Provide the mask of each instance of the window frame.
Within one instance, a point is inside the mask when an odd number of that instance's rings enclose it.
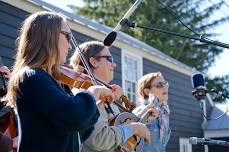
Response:
[[[122,62],[121,66],[122,64],[121,68],[122,66],[122,85],[124,92],[124,94],[126,94],[126,90],[125,81],[126,81],[125,77],[124,73],[125,75],[125,56],[130,57],[132,58],[130,59],[133,59],[137,61],[137,67],[138,65],[137,69],[138,67],[137,72],[137,79],[135,83],[134,81],[135,85],[135,93],[136,101],[133,102],[137,102],[138,95],[137,94],[137,80],[143,76],[143,63],[142,59],[143,60],[141,55],[137,53],[135,54],[132,53],[126,50],[122,50],[122,59],[121,64]],[[132,80],[131,81],[132,83]]]

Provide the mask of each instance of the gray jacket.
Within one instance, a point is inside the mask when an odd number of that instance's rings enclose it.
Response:
[[[117,127],[113,126],[109,126],[108,120],[112,117],[114,117],[110,114],[108,114],[104,108],[99,108],[100,116],[98,121],[97,122],[94,127],[95,127],[92,133],[88,139],[82,144],[82,148],[81,152],[114,152],[114,150],[121,142],[121,133],[119,129]],[[116,105],[111,105],[112,108],[116,115],[117,113],[118,115],[119,111]]]

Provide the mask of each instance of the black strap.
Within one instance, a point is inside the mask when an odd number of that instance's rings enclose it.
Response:
[[[107,106],[106,104],[105,109],[108,114],[111,113],[114,117],[115,115],[115,114],[108,101],[106,101]]]

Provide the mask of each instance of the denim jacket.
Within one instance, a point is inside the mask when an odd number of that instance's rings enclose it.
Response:
[[[169,127],[166,131],[165,134],[162,139],[162,142],[160,139],[160,128],[159,123],[160,125],[160,121],[158,118],[152,121],[147,124],[146,124],[150,132],[151,136],[151,144],[145,144],[143,148],[142,152],[166,152],[166,146],[170,138],[171,134],[171,130]]]
[[[168,127],[164,134],[163,138],[161,140],[160,137],[160,121],[159,117],[154,120],[150,121],[148,121],[142,122],[146,124],[150,132],[151,136],[151,144],[145,144],[143,148],[142,152],[166,152],[166,146],[170,138],[171,134],[171,129]],[[146,101],[145,100],[143,104],[142,104],[133,111],[139,111],[141,109],[145,108],[145,106],[149,103]],[[156,103],[157,105],[155,106],[160,106],[160,103]],[[169,117],[167,119],[168,123],[169,121]]]

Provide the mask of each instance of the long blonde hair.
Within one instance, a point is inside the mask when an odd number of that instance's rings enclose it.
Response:
[[[159,72],[151,72],[153,73],[149,73],[145,75],[138,80],[138,93],[140,97],[140,98],[145,99],[149,98],[147,97],[149,96],[145,94],[144,89],[148,88],[149,90],[152,86],[151,87],[152,83],[156,77],[162,76],[163,75]]]
[[[8,105],[15,106],[17,97],[19,92],[20,92],[19,88],[19,84],[23,79],[24,71],[29,68],[42,68],[51,75],[53,71],[59,63],[60,59],[59,58],[59,50],[58,48],[59,34],[61,30],[61,26],[62,22],[66,22],[66,19],[60,14],[52,12],[46,12],[44,11],[42,12],[35,13],[26,18],[21,27],[19,36],[16,41],[17,45],[17,49],[16,60],[10,78],[8,85],[7,95],[3,100],[7,101]]]

